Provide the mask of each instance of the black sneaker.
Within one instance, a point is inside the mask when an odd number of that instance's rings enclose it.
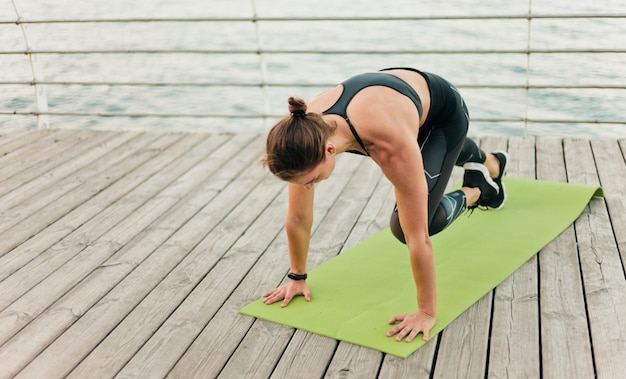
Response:
[[[465,170],[463,182],[463,187],[479,188],[481,192],[479,199],[475,204],[466,206],[468,209],[472,210],[479,206],[487,207],[489,205],[494,203],[495,199],[498,195],[498,186],[490,176],[487,167],[479,163],[470,162],[465,164],[463,167]]]
[[[498,210],[502,208],[506,200],[506,195],[504,183],[502,181],[503,176],[506,175],[507,165],[508,165],[509,157],[507,153],[503,151],[497,151],[492,153],[498,160],[500,168],[499,173],[497,177],[493,179],[497,185],[499,190],[498,195],[494,198],[492,203],[486,205],[486,208],[492,210]]]

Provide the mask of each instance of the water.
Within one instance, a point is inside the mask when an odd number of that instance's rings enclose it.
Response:
[[[36,51],[82,51],[115,50],[119,53],[91,54],[38,54],[36,58],[44,81],[59,83],[44,86],[49,112],[67,114],[49,116],[50,127],[191,131],[264,132],[274,119],[203,117],[210,114],[252,116],[264,113],[279,115],[286,112],[286,98],[294,94],[308,99],[326,86],[229,87],[200,85],[204,83],[293,83],[305,85],[335,83],[357,73],[393,66],[410,66],[440,74],[460,87],[474,119],[586,120],[622,123],[564,123],[497,121],[474,121],[471,131],[474,135],[525,135],[626,137],[626,53],[531,54],[529,62],[525,53],[488,54],[263,54],[263,67],[257,54],[205,54],[196,50],[257,50],[260,45],[263,50],[358,50],[526,50],[529,40],[527,19],[488,20],[362,21],[260,21],[258,26],[251,22],[158,22],[48,23],[26,24],[26,32],[31,48]],[[256,13],[260,17],[364,17],[506,15],[527,15],[530,3],[499,0],[408,1],[337,1],[235,0],[223,1],[175,0],[88,0],[80,2],[65,0],[13,0],[24,20],[251,17]],[[575,19],[535,19],[530,22],[530,48],[537,49],[623,49],[626,45],[626,24],[623,18]],[[15,83],[34,80],[28,55],[0,53],[0,126],[36,126],[35,116],[8,114],[35,112],[38,106],[33,86]],[[626,2],[613,0],[594,1],[531,1],[532,14],[626,14]],[[0,51],[25,51],[21,27],[13,23],[0,24]],[[501,89],[463,87],[479,84],[524,86],[527,80],[532,85],[619,86],[614,89]],[[10,0],[0,0],[0,21],[16,20],[16,13]],[[164,50],[170,53],[125,53],[139,50]],[[106,83],[127,83],[131,85],[112,85]],[[93,114],[79,117],[73,113]],[[111,117],[122,113],[129,117]]]

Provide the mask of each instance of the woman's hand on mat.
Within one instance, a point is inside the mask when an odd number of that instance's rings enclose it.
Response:
[[[396,341],[400,341],[406,336],[406,342],[411,342],[421,331],[423,334],[423,339],[428,342],[429,336],[429,332],[435,324],[435,318],[424,312],[418,311],[417,313],[400,315],[393,316],[389,323],[391,325],[398,323],[396,322],[401,322],[385,334],[389,337],[397,334]]]
[[[306,301],[311,301],[311,293],[306,284],[306,281],[302,280],[290,280],[289,282],[277,288],[267,292],[262,296],[265,297],[264,304],[271,304],[281,300],[283,300],[281,307],[286,307],[295,296],[304,296]]]

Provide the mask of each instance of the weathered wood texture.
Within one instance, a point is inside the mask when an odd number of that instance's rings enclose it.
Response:
[[[604,186],[606,198],[594,198],[579,219],[533,258],[409,358],[401,359],[361,347],[241,315],[237,310],[284,281],[288,265],[283,221],[287,204],[286,185],[272,177],[260,166],[264,141],[262,136],[221,134],[168,134],[74,130],[0,130],[0,378],[322,378],[482,377],[617,378],[626,373],[626,140],[514,137],[486,137],[478,140],[485,151],[505,149],[511,154],[509,176]],[[369,159],[344,154],[340,156],[332,179],[319,184],[316,191],[315,221],[308,265],[311,269],[386,227],[394,202],[392,186]],[[463,171],[458,169],[451,182],[459,181]]]

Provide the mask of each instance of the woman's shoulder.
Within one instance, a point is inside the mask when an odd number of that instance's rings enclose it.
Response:
[[[322,113],[331,108],[334,103],[338,100],[341,95],[343,86],[339,85],[332,88],[326,90],[315,95],[308,103],[308,107],[309,111],[317,113]]]
[[[405,136],[407,132],[414,134],[416,140],[420,122],[420,114],[410,99],[396,92],[392,89],[384,87],[374,87],[371,89],[365,89],[362,95],[354,99],[348,111],[348,115],[350,119],[357,128],[368,134],[383,136],[392,136],[401,135]]]

